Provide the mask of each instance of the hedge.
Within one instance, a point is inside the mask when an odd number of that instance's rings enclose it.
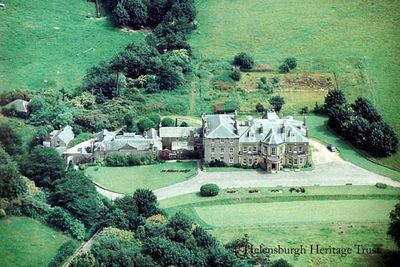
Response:
[[[73,239],[71,239],[65,243],[59,248],[57,253],[53,258],[48,265],[48,267],[54,267],[63,266],[63,263],[73,254],[80,243],[77,241]]]

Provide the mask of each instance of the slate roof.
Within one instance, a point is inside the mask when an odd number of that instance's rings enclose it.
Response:
[[[235,128],[235,115],[207,115],[203,117],[207,127],[205,138],[239,138],[239,142],[264,142],[268,144],[275,145],[283,143],[307,143],[308,139],[306,136],[306,130],[303,125],[302,121],[295,120],[291,117],[289,117],[282,119],[278,117],[276,113],[272,111],[268,111],[264,119],[254,119],[250,116],[247,117],[245,122]]]
[[[225,114],[221,115],[207,115],[204,117],[207,128],[205,135],[205,138],[237,138],[239,137],[235,130],[235,116],[233,115],[228,115]]]
[[[22,112],[27,113],[28,111],[28,106],[29,102],[26,101],[21,99],[17,99],[13,101],[4,106],[7,109],[12,109],[18,112]]]
[[[67,144],[72,140],[74,139],[74,134],[72,130],[73,129],[70,125],[66,125],[58,134],[57,137],[65,143]]]
[[[201,130],[201,128],[189,127],[161,127],[159,130],[161,139],[162,138],[185,138],[190,136],[192,131],[193,132],[195,136],[196,134],[199,135]]]

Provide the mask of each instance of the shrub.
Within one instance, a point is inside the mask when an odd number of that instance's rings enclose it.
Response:
[[[228,165],[224,162],[216,159],[211,161],[208,164],[209,167],[225,167]]]
[[[256,106],[256,111],[259,112],[264,112],[265,108],[264,107],[261,103],[258,103]]]
[[[68,212],[61,208],[57,207],[50,212],[49,212],[46,222],[58,229],[67,233],[71,234],[72,237],[79,240],[83,239],[85,235],[85,230],[84,226],[81,222],[74,218]]]
[[[105,160],[105,165],[111,167],[117,167],[128,166],[128,161],[127,156],[115,154],[113,155],[107,156]]]
[[[252,57],[248,54],[244,52],[240,52],[242,53],[238,53],[234,58],[234,59],[233,63],[238,66],[239,66],[243,69],[251,69],[254,65],[254,61]]]
[[[260,78],[261,83],[266,84],[268,80],[266,76],[264,76]]]
[[[276,76],[272,77],[272,78],[271,82],[274,87],[277,87],[279,85],[280,81],[280,77]]]
[[[62,266],[63,264],[66,260],[68,258],[72,255],[79,244],[79,242],[75,240],[72,239],[63,244],[58,250],[57,254],[55,255],[48,265],[48,267],[53,267]]]
[[[218,185],[214,184],[206,184],[202,186],[201,185],[200,192],[201,196],[207,197],[211,196],[215,196],[218,195],[219,191],[219,189]]]
[[[235,81],[239,81],[241,78],[241,74],[240,70],[236,69],[234,70],[230,73],[230,77]]]
[[[5,213],[4,209],[0,209],[0,218],[7,216],[6,215],[6,211]]]
[[[376,183],[376,187],[382,189],[386,189],[387,188],[387,184],[383,183]]]

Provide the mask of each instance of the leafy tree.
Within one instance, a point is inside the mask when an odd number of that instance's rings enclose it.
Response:
[[[230,77],[233,79],[231,80],[238,81],[241,79],[241,74],[240,70],[236,69],[235,69],[230,73]]]
[[[66,168],[66,164],[64,160],[58,153],[54,148],[36,146],[31,152],[29,156],[29,160],[24,166],[24,175],[33,180],[37,186],[44,187],[52,187],[53,182],[63,177]]]
[[[103,226],[112,227],[113,227],[124,230],[130,230],[128,218],[127,220],[126,215],[121,209],[120,209],[114,206],[112,206],[107,212],[103,218],[102,217],[103,225]]]
[[[329,111],[329,109],[336,105],[343,105],[347,103],[347,101],[343,91],[338,89],[334,89],[336,90],[330,90],[325,98],[325,110],[328,111]]]
[[[168,9],[168,1],[166,0],[153,0],[148,2],[148,19],[147,21],[150,26],[155,26],[159,24],[162,20],[164,16]]]
[[[47,127],[41,126],[43,127],[37,127],[35,130],[32,138],[29,145],[31,149],[38,145],[42,145],[43,143],[43,141],[45,141],[48,135],[48,131]]]
[[[391,236],[395,242],[398,247],[400,247],[400,203],[398,203],[391,212],[390,215],[390,221],[389,228],[387,234]]]
[[[286,260],[282,259],[277,259],[279,260],[272,261],[270,265],[268,266],[273,267],[293,267],[293,265],[288,263]]]
[[[257,112],[264,112],[265,108],[264,107],[261,103],[259,103],[255,106],[257,107],[255,107]]]
[[[166,117],[167,118],[163,118],[161,122],[162,127],[173,127],[175,126],[175,122],[172,118]]]
[[[74,267],[97,267],[100,265],[91,253],[85,253],[79,255],[73,259],[69,266]]]
[[[214,196],[218,195],[219,191],[219,189],[218,185],[214,184],[205,184],[201,186],[200,191],[201,196],[206,196],[206,197],[210,196]]]
[[[0,198],[16,198],[22,195],[27,191],[27,187],[25,182],[19,173],[17,164],[14,162],[4,149],[0,145]]]
[[[285,73],[289,72],[297,67],[297,62],[296,58],[292,57],[288,57],[290,58],[286,58],[282,64],[280,65],[279,70],[284,73]]]
[[[272,96],[269,100],[269,102],[272,106],[276,112],[281,112],[279,111],[283,108],[282,107],[285,103],[284,98],[280,96]]]
[[[138,215],[141,215],[145,217],[149,217],[151,216],[159,213],[159,210],[157,206],[158,205],[157,200],[157,198],[151,190],[147,189],[138,189],[134,192],[133,197],[133,202],[136,208]]]
[[[109,227],[104,229],[97,237],[94,242],[91,251],[93,255],[97,261],[101,266],[113,266],[118,267],[133,266],[133,263],[136,256],[140,251],[140,242],[136,240],[132,232],[131,232]]]
[[[189,127],[188,123],[184,121],[180,124],[180,127]]]
[[[76,239],[81,240],[84,238],[86,232],[85,229],[84,225],[78,220],[74,218],[67,212],[63,209],[59,207],[55,207],[48,215],[46,221],[51,225],[55,227],[60,230],[70,234]]]
[[[147,117],[144,117],[138,121],[137,126],[140,132],[143,132],[148,130],[152,128],[156,128],[158,126],[152,120]]]
[[[244,52],[240,52],[242,53],[238,53],[234,58],[233,64],[239,66],[243,69],[251,69],[254,65],[254,59],[248,54]]]
[[[344,105],[334,105],[328,109],[328,114],[329,118],[328,121],[328,125],[336,130],[341,133],[347,133],[348,128],[348,124],[352,115],[348,107]]]
[[[260,82],[264,84],[266,84],[268,82],[268,78],[266,76],[262,76],[260,79]]]
[[[351,120],[349,127],[348,136],[350,140],[354,142],[357,146],[361,146],[362,147],[367,144],[368,136],[371,130],[371,126],[369,122],[365,119],[362,117],[355,117],[355,118]]]
[[[155,93],[159,91],[160,91],[160,87],[157,81],[155,76],[149,76],[147,79],[146,89],[145,89],[147,93]]]
[[[156,126],[156,127],[153,128],[157,128],[160,123],[161,123],[161,119],[160,115],[153,113],[151,115],[150,113],[147,117],[151,120],[153,121]]]
[[[358,97],[354,103],[350,105],[353,110],[357,116],[359,116],[365,119],[370,123],[377,122],[381,121],[382,118],[379,113],[372,104],[369,100],[363,97]]]
[[[160,90],[171,90],[176,89],[181,86],[183,85],[185,80],[182,72],[176,66],[171,63],[165,62],[165,65],[163,61],[163,65],[159,68],[156,78],[156,80],[159,85]]]
[[[148,15],[147,7],[142,0],[126,0],[122,2],[130,18],[130,24],[135,27],[138,28],[144,25],[145,25],[146,21],[147,21]]]
[[[383,122],[373,123],[371,126],[372,131],[370,132],[370,136],[368,136],[367,147],[366,145],[367,150],[371,152],[374,156],[387,156],[397,151],[398,139],[394,131],[390,126]]]
[[[271,82],[274,87],[278,87],[278,86],[280,82],[280,78],[277,76],[273,76]]]
[[[23,152],[22,145],[22,139],[20,135],[17,132],[13,126],[6,122],[1,122],[0,125],[0,145],[3,146],[4,150],[9,154],[12,156],[20,154]]]
[[[113,11],[112,16],[114,23],[117,26],[121,26],[128,25],[131,20],[131,19],[124,5],[120,2],[119,2]]]
[[[54,188],[50,195],[50,202],[54,205],[62,207],[71,212],[75,217],[84,222],[85,226],[91,226],[97,223],[104,208],[102,201],[101,201],[94,185],[90,179],[86,177],[83,173],[75,171],[71,171],[66,174],[65,178],[56,181]]]

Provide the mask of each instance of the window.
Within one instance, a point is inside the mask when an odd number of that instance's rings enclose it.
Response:
[[[220,150],[221,153],[224,153],[225,151],[223,147],[221,147]]]
[[[211,159],[212,160],[214,160],[216,158],[212,156]]]
[[[224,143],[225,141],[222,137],[220,140],[220,143]]]
[[[242,162],[245,166],[247,163],[247,159],[245,157],[242,161]]]
[[[290,157],[288,160],[289,165],[290,164],[292,164],[292,159]]]
[[[252,165],[253,161],[252,159],[249,159],[249,165]]]
[[[293,147],[289,146],[289,152],[292,152],[292,148]]]
[[[223,161],[224,161],[224,157],[220,157],[220,160]]]
[[[252,151],[252,147],[250,145],[248,148],[249,153],[250,152]]]
[[[234,148],[230,148],[230,153],[233,153],[234,152]]]
[[[302,152],[303,147],[301,145],[299,148],[299,152]]]
[[[229,142],[232,144],[234,140],[233,139],[229,139]]]
[[[294,165],[297,165],[297,159],[294,159]]]
[[[272,147],[271,150],[271,155],[276,155],[276,148]]]
[[[229,159],[229,163],[233,163],[234,159],[235,158],[231,157]]]
[[[300,165],[301,164],[303,163],[303,159],[301,157],[299,160]]]
[[[243,149],[244,152],[247,152],[247,147],[244,146]]]
[[[253,152],[256,152],[257,151],[257,147],[254,146],[253,148]]]
[[[211,152],[215,152],[215,148],[213,146],[211,149]]]
[[[211,139],[211,143],[214,143],[215,141],[215,139]]]

